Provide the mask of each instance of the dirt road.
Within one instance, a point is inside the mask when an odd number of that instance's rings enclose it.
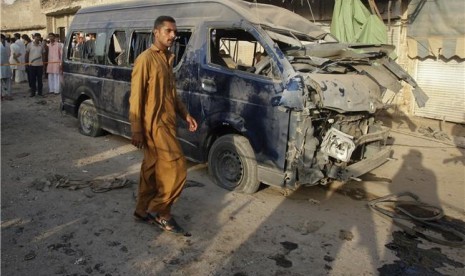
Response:
[[[192,237],[175,237],[152,226],[135,222],[132,216],[139,169],[142,154],[125,139],[111,135],[95,138],[84,137],[78,133],[76,119],[59,112],[59,96],[29,98],[25,85],[15,85],[14,90],[15,100],[1,102],[1,275],[297,275],[393,275],[401,272],[405,275],[464,275],[465,250],[437,244],[408,235],[366,206],[369,199],[404,190],[415,192],[423,200],[443,208],[447,214],[459,219],[456,225],[463,228],[464,212],[464,151],[446,143],[411,135],[409,128],[396,128],[393,137],[394,160],[363,177],[363,181],[340,186],[303,188],[286,199],[276,189],[264,188],[252,196],[228,192],[212,184],[204,165],[190,164],[188,177],[190,181],[173,211],[178,221],[192,233]],[[117,188],[104,192],[111,185]]]

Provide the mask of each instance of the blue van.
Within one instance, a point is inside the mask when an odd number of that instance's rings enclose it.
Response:
[[[421,92],[411,77],[388,57],[394,47],[387,45],[355,45],[341,44],[328,33],[299,15],[271,5],[251,3],[235,0],[160,0],[156,1],[137,1],[84,8],[78,11],[73,20],[65,44],[63,63],[64,81],[62,92],[62,108],[79,119],[81,134],[97,137],[105,131],[127,137],[131,136],[128,118],[131,72],[135,58],[152,44],[152,31],[154,19],[160,15],[171,15],[177,20],[178,38],[171,50],[176,56],[174,69],[177,79],[177,91],[190,113],[199,121],[199,130],[193,134],[187,131],[185,124],[180,119],[178,136],[187,158],[196,162],[208,162],[209,170],[217,184],[227,189],[250,193],[256,192],[260,183],[294,190],[303,185],[326,184],[333,180],[349,181],[385,163],[391,153],[385,142],[390,132],[374,116],[383,108],[382,97],[387,88],[397,93],[401,88],[400,81],[404,80]]]

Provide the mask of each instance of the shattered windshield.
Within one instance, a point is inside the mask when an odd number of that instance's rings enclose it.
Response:
[[[295,50],[299,50],[304,49],[306,45],[317,44],[329,43],[338,41],[329,33],[324,33],[316,37],[288,30],[282,30],[269,28],[265,28],[265,30],[272,40],[277,43],[280,49],[284,52]]]

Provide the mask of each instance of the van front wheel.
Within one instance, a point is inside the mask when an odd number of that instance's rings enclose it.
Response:
[[[80,125],[79,129],[81,134],[88,136],[95,137],[100,136],[104,133],[101,127],[98,117],[97,111],[91,99],[87,99],[81,103],[78,113],[78,118]]]
[[[232,190],[249,194],[255,193],[258,189],[260,184],[257,174],[257,165],[254,152],[248,140],[243,136],[229,134],[231,135],[225,135],[217,139],[212,146],[209,153],[208,160],[209,172],[213,177],[217,185],[228,190]]]

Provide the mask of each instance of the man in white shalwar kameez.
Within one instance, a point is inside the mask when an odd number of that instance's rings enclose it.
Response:
[[[6,42],[6,38],[4,34],[1,34],[0,55],[0,63],[2,66],[0,67],[1,89],[1,95],[2,99],[10,100],[12,99],[11,94],[11,79],[12,73],[9,65],[5,64],[9,64],[9,60],[10,52],[9,46]]]
[[[16,64],[13,68],[15,71],[14,78],[14,82],[19,83],[27,81],[27,76],[26,71],[25,60],[26,48],[24,43],[21,38],[21,36],[18,32],[14,34],[15,39],[16,39],[14,43],[12,43],[10,47],[11,53],[10,60],[10,64]]]

